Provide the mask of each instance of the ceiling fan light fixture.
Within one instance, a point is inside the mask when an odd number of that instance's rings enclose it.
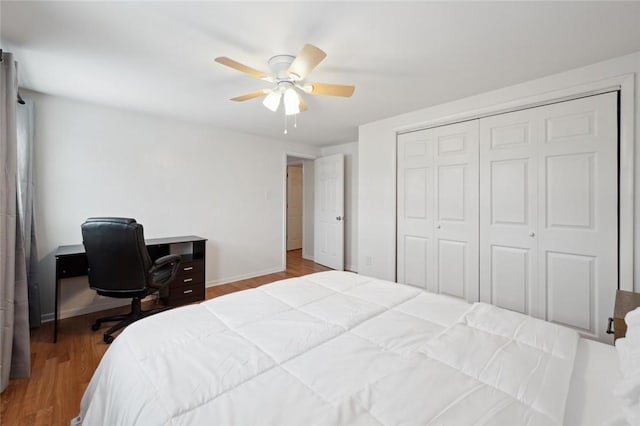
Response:
[[[302,90],[306,93],[312,93],[313,89],[313,85],[311,84],[306,84],[302,86],[300,86]]]
[[[300,113],[300,98],[298,93],[291,87],[286,90],[284,94],[284,98],[285,114],[288,115],[294,115]]]
[[[270,110],[274,112],[278,110],[280,103],[281,97],[281,93],[275,91],[271,91],[263,101],[263,105]]]

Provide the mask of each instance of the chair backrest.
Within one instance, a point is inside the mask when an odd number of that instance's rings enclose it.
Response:
[[[136,222],[135,219],[123,218],[104,217],[102,218],[89,218],[81,226],[84,245],[89,267],[88,276],[90,287],[100,293],[133,293],[142,291],[146,288],[152,262],[145,244],[142,225]]]

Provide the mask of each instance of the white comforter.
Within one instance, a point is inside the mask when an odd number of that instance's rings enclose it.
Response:
[[[485,304],[470,304],[453,298],[424,292],[414,288],[349,273],[331,271],[285,280],[159,314],[129,326],[110,347],[98,367],[83,398],[79,420],[86,426],[101,425],[385,425],[410,424],[467,425],[534,425],[561,424],[578,340],[576,332]]]

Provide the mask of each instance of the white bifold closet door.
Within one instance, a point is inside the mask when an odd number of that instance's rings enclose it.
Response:
[[[398,201],[397,206],[398,282],[419,286],[433,292],[443,293],[473,301],[478,301],[478,119],[398,136]]]
[[[617,93],[613,92],[405,134],[398,136],[397,179],[397,278],[399,282],[475,301],[480,300],[574,328],[585,335],[605,340],[606,319],[612,311],[618,282],[618,150]]]
[[[574,328],[586,335],[604,339],[607,318],[612,311],[618,282],[618,166],[617,93],[609,93],[480,119],[480,298],[484,301]]]

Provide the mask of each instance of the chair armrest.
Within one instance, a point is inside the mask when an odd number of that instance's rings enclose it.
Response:
[[[156,260],[149,271],[151,277],[152,285],[163,285],[173,280],[177,273],[181,259],[180,255],[175,254],[164,256]]]

